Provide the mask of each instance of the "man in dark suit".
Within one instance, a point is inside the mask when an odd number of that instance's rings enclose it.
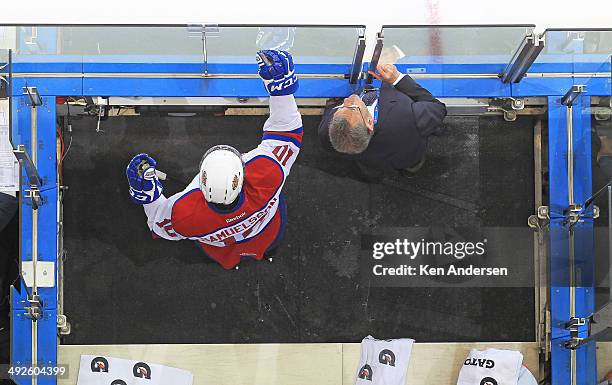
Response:
[[[18,199],[10,195],[0,192],[0,364],[8,364],[10,355],[10,346],[9,291],[10,285],[14,283],[18,276],[19,267],[18,263],[19,253],[19,228]]]
[[[319,138],[323,146],[329,150],[341,153],[344,157],[356,161],[363,175],[370,180],[385,170],[395,170],[414,174],[424,164],[427,141],[428,137],[439,132],[446,113],[446,106],[407,75],[401,74],[393,64],[384,64],[377,67],[378,73],[369,72],[383,83],[380,89],[366,88],[346,98],[338,105],[329,105],[326,109],[318,130]]]

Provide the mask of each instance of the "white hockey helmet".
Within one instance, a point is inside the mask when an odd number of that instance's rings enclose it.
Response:
[[[239,195],[241,191],[244,179],[244,166],[239,151],[232,147],[227,145],[218,145],[209,149],[205,154],[200,162],[199,181],[200,188],[205,198],[208,202],[227,205],[231,204]]]

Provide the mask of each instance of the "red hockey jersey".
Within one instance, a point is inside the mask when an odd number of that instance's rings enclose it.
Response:
[[[283,220],[279,209],[282,198],[281,191],[300,150],[303,132],[301,119],[293,95],[270,97],[270,115],[264,126],[262,142],[258,147],[241,156],[245,165],[244,181],[238,204],[230,211],[222,211],[205,200],[199,187],[197,175],[183,191],[167,198],[163,195],[154,202],[143,206],[148,219],[148,226],[155,235],[170,240],[190,239],[198,242],[204,252],[227,269],[234,268],[244,255],[259,260],[263,258],[264,253],[277,238],[282,231]]]

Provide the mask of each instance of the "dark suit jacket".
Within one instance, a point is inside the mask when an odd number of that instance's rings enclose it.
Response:
[[[0,192],[0,233],[4,228],[11,220],[17,211],[19,202],[17,198],[7,194]]]
[[[382,169],[402,169],[414,166],[420,161],[426,150],[427,137],[439,130],[446,113],[446,108],[444,104],[435,98],[425,89],[419,85],[406,74],[401,81],[395,86],[383,83],[380,91],[378,120],[374,127],[374,133],[368,147],[363,153],[354,155],[346,154],[339,154],[345,158],[360,161],[367,165]],[[329,138],[329,124],[335,111],[331,105],[326,108],[318,130],[319,139],[324,147],[330,151],[334,151]]]

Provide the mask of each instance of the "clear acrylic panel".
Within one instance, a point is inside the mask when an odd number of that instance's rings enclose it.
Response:
[[[383,26],[384,43],[388,58],[383,51],[380,62],[407,63],[460,64],[471,64],[494,63],[500,64],[501,70],[508,63],[524,38],[533,31],[533,26],[527,25],[518,25],[514,26]]]
[[[254,56],[258,49],[281,49],[291,51],[295,60],[301,64],[351,64],[359,37],[363,35],[364,26],[224,26],[206,27],[205,40],[202,31],[202,26],[183,26],[14,26],[17,40],[16,53],[18,61],[33,62],[81,62],[134,63],[203,63],[206,57],[207,63],[250,64],[255,63]]]
[[[170,63],[174,62],[187,63],[201,63],[203,59],[203,46],[201,32],[193,31],[186,26],[21,26],[15,27],[17,40],[16,53],[21,61],[35,61],[78,62],[82,60],[94,62],[136,63]]]
[[[544,32],[545,42],[545,46],[535,62],[535,64],[543,63],[559,63],[570,65],[567,69],[559,68],[558,72],[564,72],[569,69],[573,72],[592,72],[597,70],[597,65],[603,63],[609,56],[612,51],[612,30],[571,30],[549,29]]]
[[[4,98],[8,93],[10,77],[9,61],[10,51],[7,49],[0,49],[0,98]],[[0,124],[2,124],[1,120]]]
[[[593,203],[599,207],[600,215],[595,221],[595,249],[594,253],[595,265],[594,283],[596,296],[595,301],[596,309],[600,309],[607,303],[612,300],[612,291],[611,287],[612,281],[612,221],[610,199],[608,191],[604,186],[612,180],[612,106],[611,102],[612,92],[612,74],[610,67],[612,56],[609,56],[606,61],[608,68],[606,77],[591,77],[584,80],[587,87],[587,95],[591,94],[590,106],[583,106],[582,113],[584,119],[589,119],[592,126],[592,153],[593,165],[592,172],[594,193],[600,191],[601,195]],[[602,337],[612,342],[612,335]]]
[[[296,63],[305,64],[348,64],[352,63],[356,45],[360,36],[362,36],[364,27],[360,26],[299,26],[295,27],[287,26],[219,26],[216,32],[207,33],[206,46],[209,63],[253,63],[255,52],[261,49],[279,49],[291,51]]]
[[[202,43],[201,34],[197,31],[190,30],[188,26],[172,27],[164,27],[160,26],[152,27],[77,27],[60,27],[58,38],[58,48],[62,54],[95,55],[202,55]]]
[[[610,276],[611,256],[610,243],[612,240],[611,226],[609,220],[610,216],[608,196],[608,192],[605,188],[601,195],[595,203],[600,210],[600,217],[595,220],[595,230],[594,234],[595,244],[595,248],[594,252],[595,260],[594,284],[595,290],[595,300],[596,308],[599,309],[608,302],[612,300],[610,289]],[[595,185],[598,180],[594,178],[594,188],[601,189],[602,185]],[[607,160],[601,163],[606,172]],[[598,163],[603,159],[600,155]],[[603,172],[598,169],[593,172]]]
[[[8,71],[7,67],[9,56],[10,49],[0,49],[0,73],[4,73]]]

